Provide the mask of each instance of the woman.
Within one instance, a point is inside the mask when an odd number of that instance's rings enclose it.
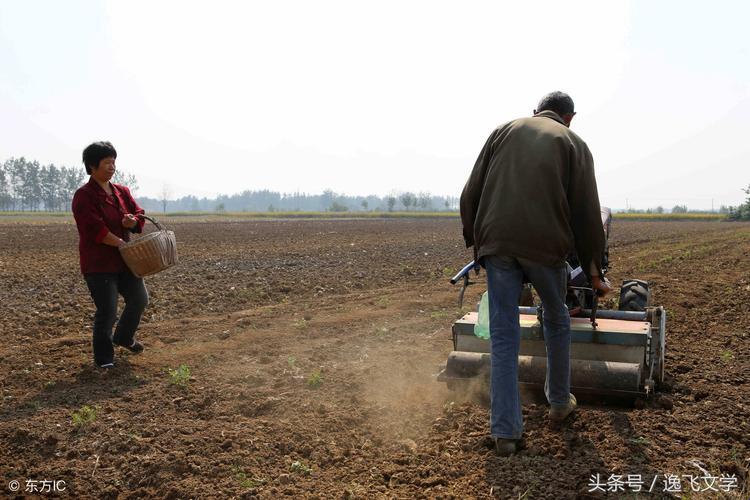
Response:
[[[143,345],[135,339],[135,333],[144,310],[148,303],[148,294],[142,278],[135,277],[126,266],[117,248],[128,241],[130,233],[140,233],[145,219],[138,217],[145,212],[135,201],[127,187],[109,182],[115,172],[116,151],[110,142],[95,142],[83,150],[83,162],[90,177],[89,182],[77,190],[73,199],[72,208],[80,238],[79,242],[80,264],[82,272],[96,307],[93,329],[93,348],[95,364],[102,369],[114,368],[114,344],[136,353],[143,352]],[[112,331],[117,315],[118,293],[124,297],[125,306],[112,337]]]

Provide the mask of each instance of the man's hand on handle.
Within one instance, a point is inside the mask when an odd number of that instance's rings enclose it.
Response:
[[[603,280],[598,276],[593,276],[591,279],[592,288],[599,297],[604,297],[609,294],[612,290],[610,282],[605,278]]]

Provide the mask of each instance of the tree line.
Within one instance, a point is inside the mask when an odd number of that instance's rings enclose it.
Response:
[[[74,192],[85,183],[87,175],[83,167],[75,167],[57,166],[53,164],[43,165],[36,161],[22,157],[9,159],[0,164],[0,211],[70,211]],[[134,176],[117,171],[113,182],[122,183],[128,185],[133,189],[137,189],[137,182]]]
[[[168,190],[165,190],[161,198],[138,197],[138,201],[146,211],[194,212],[277,212],[319,212],[323,211],[336,212],[374,211],[378,212],[393,211],[452,211],[458,209],[458,197],[433,195],[427,192],[394,192],[384,196],[371,195],[365,196],[355,196],[337,193],[329,189],[320,194],[294,193],[284,193],[267,190],[248,190],[232,195],[220,195],[215,198],[200,198],[190,195],[172,200],[168,198]]]
[[[70,210],[70,204],[74,193],[83,183],[85,176],[85,171],[81,168],[58,167],[53,164],[42,165],[37,161],[33,161],[22,158],[9,158],[0,165],[0,210],[61,211]]]
[[[336,212],[359,211],[389,211],[400,210],[413,211],[458,210],[458,197],[436,196],[429,193],[395,192],[385,196],[351,196],[327,190],[320,194],[294,193],[284,193],[267,190],[248,190],[232,195],[220,195],[215,198],[201,198],[189,195],[174,200],[170,199],[169,191],[165,188],[160,198],[136,197],[139,203],[148,211],[211,211],[215,212],[230,211],[271,211],[331,211]],[[58,166],[54,164],[43,165],[36,161],[21,157],[8,159],[0,164],[0,211],[70,211],[74,193],[88,178],[83,167]],[[134,175],[117,170],[112,181],[128,186],[134,194],[139,187]]]
[[[200,198],[190,195],[171,200],[166,187],[160,198],[136,197],[140,204],[148,211],[179,211],[246,212],[279,211],[288,212],[329,211],[336,212],[359,211],[458,211],[459,197],[433,195],[427,192],[393,192],[385,196],[349,196],[329,189],[320,194],[294,193],[284,193],[267,190],[248,190],[232,195],[220,195],[215,198]],[[21,157],[6,159],[0,166],[0,211],[70,211],[73,194],[87,180],[84,167],[57,166],[53,164],[43,165],[36,161]],[[742,189],[748,196],[745,202],[736,207],[721,207],[720,212],[726,214],[729,220],[750,220],[750,186]],[[112,181],[128,186],[134,194],[139,187],[135,176],[118,170]],[[671,213],[687,213],[687,205],[676,205],[671,209]],[[643,212],[664,213],[663,206]],[[627,211],[642,212],[635,208]]]

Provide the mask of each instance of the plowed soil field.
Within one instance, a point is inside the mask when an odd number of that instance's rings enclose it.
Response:
[[[105,373],[93,367],[90,328],[94,308],[78,268],[77,233],[71,220],[0,219],[0,496],[47,496],[42,481],[59,481],[60,495],[75,498],[272,498],[282,496],[318,498],[570,498],[631,497],[748,498],[750,452],[750,225],[708,222],[613,222],[610,279],[641,278],[651,282],[654,302],[668,310],[666,382],[657,396],[640,405],[586,404],[561,428],[549,427],[546,405],[531,401],[524,406],[526,449],[512,458],[495,457],[488,436],[488,409],[477,402],[462,401],[434,379],[451,348],[450,323],[462,314],[447,278],[472,256],[463,246],[458,219],[326,220],[164,220],[177,233],[181,264],[146,280],[151,299],[138,335],[147,350],[137,356],[118,350],[115,369]],[[483,286],[469,287],[464,311],[475,304]],[[592,490],[597,473],[607,493]]]

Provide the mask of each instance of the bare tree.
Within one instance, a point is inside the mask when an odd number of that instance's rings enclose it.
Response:
[[[115,173],[112,180],[117,184],[121,184],[129,188],[129,189],[135,196],[135,193],[139,188],[137,180],[134,175],[118,169]]]
[[[166,213],[166,207],[170,197],[171,197],[171,191],[170,187],[166,184],[164,184],[162,188],[160,198],[162,205],[163,209],[163,213],[167,214]]]
[[[432,198],[430,192],[420,192],[417,199],[416,203],[423,210],[432,209]]]

